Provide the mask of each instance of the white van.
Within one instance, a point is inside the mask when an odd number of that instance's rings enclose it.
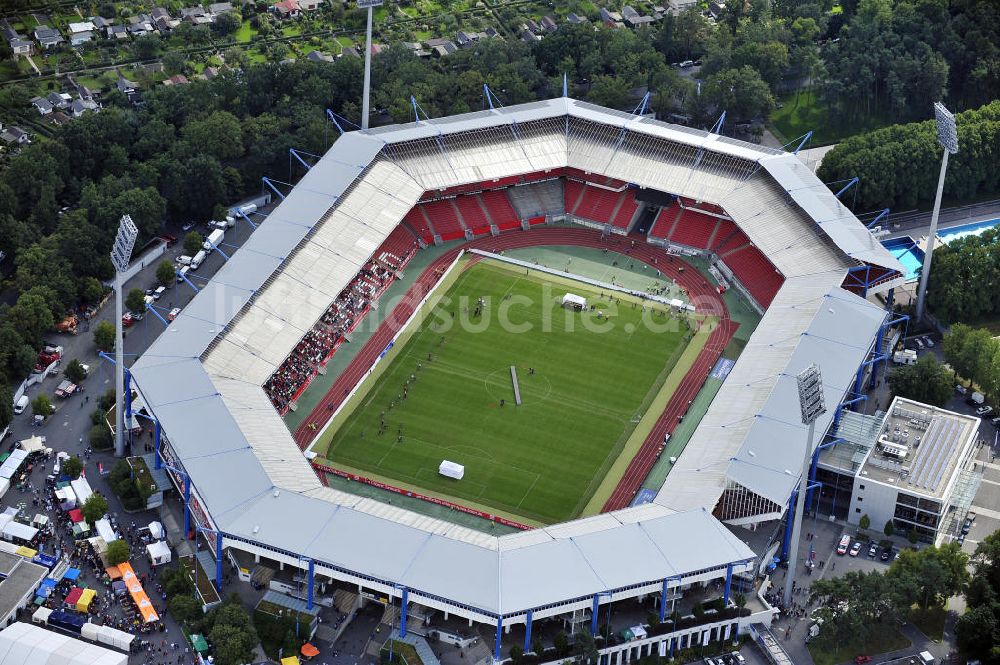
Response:
[[[190,265],[192,261],[192,257],[187,255],[179,255],[176,260],[178,264],[182,266],[186,266]]]
[[[191,270],[195,270],[199,267],[206,257],[207,255],[206,251],[201,250],[191,259],[190,266]]]
[[[28,405],[30,400],[27,395],[23,395],[15,402],[13,410],[15,414],[20,414],[24,412]]]

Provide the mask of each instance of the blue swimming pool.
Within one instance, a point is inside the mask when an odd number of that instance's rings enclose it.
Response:
[[[954,240],[974,235],[979,235],[988,229],[992,228],[1000,224],[1000,219],[995,219],[991,220],[986,220],[974,223],[938,230],[938,236],[944,244],[948,244]]]
[[[905,269],[905,277],[908,281],[916,279],[919,270],[923,264],[924,256],[924,251],[915,246],[915,241],[910,236],[905,236],[883,241],[882,244],[892,255],[898,259]]]

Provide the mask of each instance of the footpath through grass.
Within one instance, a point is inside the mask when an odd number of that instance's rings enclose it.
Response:
[[[597,290],[490,262],[482,262],[462,273],[426,321],[405,344],[390,351],[389,364],[331,436],[327,457],[336,465],[384,481],[535,523],[552,523],[577,517],[622,451],[627,440],[687,345],[686,325],[664,313],[655,314],[624,298],[614,304]],[[595,311],[574,312],[561,308],[561,299],[568,290],[596,305]],[[444,458],[466,466],[462,481],[439,476],[438,466]],[[523,405],[515,406],[510,368],[516,366]],[[474,316],[479,297],[487,303],[479,316]]]

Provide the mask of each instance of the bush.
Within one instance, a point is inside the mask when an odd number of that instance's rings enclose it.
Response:
[[[98,400],[98,405],[100,409],[106,412],[114,406],[116,399],[115,389],[111,388],[104,393]]]
[[[89,445],[95,450],[101,451],[112,449],[114,442],[110,429],[104,424],[92,426],[88,434]]]
[[[46,394],[42,393],[37,396],[31,403],[33,413],[36,415],[41,415],[46,418],[54,412],[54,408]]]

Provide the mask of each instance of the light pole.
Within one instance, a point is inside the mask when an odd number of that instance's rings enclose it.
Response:
[[[116,272],[115,279],[116,332],[115,351],[115,392],[116,396],[115,449],[116,456],[121,457],[125,451],[124,377],[123,322],[123,302],[124,274],[127,270],[138,230],[128,214],[122,216],[111,254],[111,260]]]
[[[935,102],[934,108],[937,127],[937,140],[944,149],[935,199],[923,265],[919,282],[916,309],[916,319],[919,323],[923,319],[925,308],[925,299],[931,267],[944,184],[950,155],[958,152],[958,141],[955,117],[941,102]]]
[[[367,8],[367,16],[366,39],[364,71],[363,98],[361,120],[361,129],[366,130],[369,126],[370,102],[371,65],[372,47],[372,39],[373,11],[374,7],[381,6],[385,0],[357,0],[357,4],[358,8]]]
[[[783,596],[785,608],[790,607],[792,602],[792,590],[797,563],[800,535],[804,509],[805,497],[808,487],[816,419],[826,411],[820,370],[814,363],[797,375],[797,380],[802,423],[808,425],[808,435],[803,458],[801,475],[793,519],[792,532],[789,542],[789,550],[787,558],[788,565]]]

